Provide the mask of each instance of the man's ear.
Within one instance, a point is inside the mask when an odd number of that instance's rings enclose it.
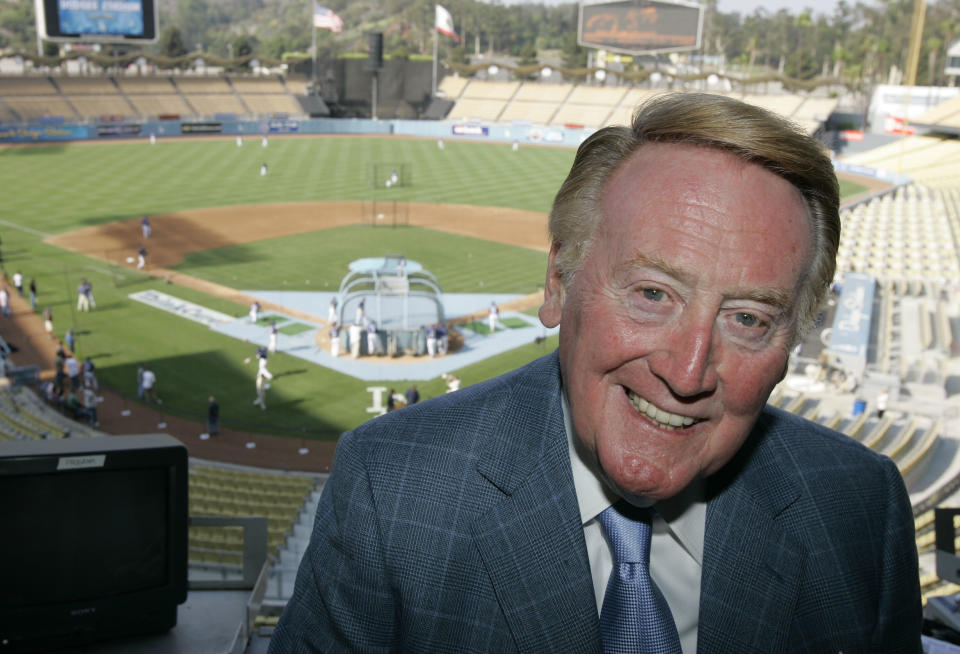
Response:
[[[539,310],[539,318],[544,325],[549,328],[555,327],[560,324],[565,291],[561,277],[556,265],[556,260],[561,244],[555,241],[552,246],[549,256],[544,291],[545,300]]]

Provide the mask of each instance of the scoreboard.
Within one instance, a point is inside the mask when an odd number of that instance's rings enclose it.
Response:
[[[158,20],[155,0],[35,0],[38,32],[42,39],[54,41],[149,43],[156,42],[158,37]]]

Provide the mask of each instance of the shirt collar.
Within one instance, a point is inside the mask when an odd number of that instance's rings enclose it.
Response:
[[[653,507],[668,529],[695,560],[702,565],[706,510],[706,505],[703,480],[697,479],[674,497],[655,503]],[[606,485],[595,470],[592,462],[575,435],[568,398],[564,389],[562,393],[562,410],[576,495],[583,526],[592,521],[603,511],[619,499]]]

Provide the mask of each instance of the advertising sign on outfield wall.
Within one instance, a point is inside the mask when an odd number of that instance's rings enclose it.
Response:
[[[703,8],[700,4],[678,0],[619,0],[581,3],[578,30],[578,41],[583,46],[631,54],[698,50],[701,46]]]
[[[452,126],[452,134],[459,136],[489,136],[489,128],[485,126],[469,125],[461,125],[457,124]]]
[[[0,127],[0,143],[21,142],[61,141],[84,140],[89,138],[89,131],[86,125],[51,125],[43,126],[32,125],[28,126],[20,126]]]
[[[220,134],[223,130],[223,124],[218,121],[212,121],[210,122],[187,122],[181,123],[180,129],[182,134]]]

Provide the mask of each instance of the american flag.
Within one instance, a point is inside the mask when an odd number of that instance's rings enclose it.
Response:
[[[314,5],[314,27],[320,29],[327,29],[335,33],[342,32],[343,22],[340,17],[327,7]]]

